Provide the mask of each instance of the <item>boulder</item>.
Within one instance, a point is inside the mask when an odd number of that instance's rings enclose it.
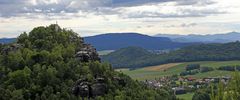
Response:
[[[98,61],[100,61],[100,57],[99,57],[97,52],[95,48],[92,46],[88,44],[83,44],[83,47],[81,48],[80,49],[76,54],[77,55],[75,55],[78,60],[82,62]]]

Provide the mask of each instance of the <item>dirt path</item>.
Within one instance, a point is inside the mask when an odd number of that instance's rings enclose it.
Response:
[[[172,67],[182,64],[183,63],[168,63],[170,64],[166,64],[154,66],[145,67],[144,69],[151,71],[161,71],[166,70]]]

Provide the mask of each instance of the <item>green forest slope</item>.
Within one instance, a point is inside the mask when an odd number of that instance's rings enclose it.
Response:
[[[178,50],[172,51],[171,52],[159,55],[160,54],[153,54],[141,48],[136,47],[132,48],[132,47],[128,48],[124,48],[111,53],[107,55],[102,56],[102,60],[105,62],[108,62],[112,64],[114,68],[136,68],[150,66],[163,64],[170,63],[181,62],[202,61],[223,61],[240,60],[240,52],[239,54],[240,48],[240,42],[231,42],[233,43],[217,44],[202,44],[194,45],[182,48]]]
[[[145,99],[157,100],[161,99],[168,100],[174,100],[175,97],[170,89],[159,89],[155,90],[147,87],[141,83],[133,80],[129,77],[113,70],[109,64],[105,64],[98,62],[98,60],[88,55],[83,56],[82,60],[76,59],[76,52],[81,53],[90,52],[86,50],[79,52],[78,51],[84,48],[85,45],[83,39],[74,32],[70,30],[62,29],[58,25],[54,24],[46,27],[41,26],[34,28],[31,32],[22,34],[17,38],[17,42],[12,44],[2,45],[0,47],[1,52],[0,57],[0,100],[78,100],[82,97],[94,98],[97,100],[147,100]],[[80,93],[76,94],[76,92],[85,91],[87,94]],[[82,83],[88,85],[76,84],[77,83],[83,81]],[[74,91],[71,90],[76,86],[78,86]],[[104,91],[100,88],[104,86]],[[92,59],[88,61],[84,59]],[[85,90],[77,90],[81,88]],[[103,81],[96,81],[101,79]],[[85,86],[87,87],[80,87]]]

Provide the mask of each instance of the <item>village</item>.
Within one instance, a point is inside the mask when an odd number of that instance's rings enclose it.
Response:
[[[226,84],[230,81],[231,77],[230,76],[212,77],[201,78],[187,77],[179,76],[175,75],[173,76],[165,76],[157,79],[151,80],[146,80],[143,82],[145,85],[155,89],[164,87],[168,86],[169,87],[173,90],[175,95],[190,93],[202,88],[206,88],[206,87],[211,85],[212,84],[218,84],[220,82],[224,83],[222,84]]]

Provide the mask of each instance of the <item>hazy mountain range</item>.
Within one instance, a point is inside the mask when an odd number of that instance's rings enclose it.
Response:
[[[15,41],[17,39],[15,38],[1,38],[0,41],[0,43],[5,43],[3,44],[10,43],[11,43]]]
[[[220,34],[206,35],[186,35],[170,34],[158,34],[154,36],[159,37],[167,37],[171,39],[172,41],[176,42],[180,42],[184,43],[189,42],[197,42],[212,43],[223,43],[232,42],[240,40],[240,33],[238,32],[231,32],[227,33]]]
[[[198,43],[224,43],[236,41],[240,40],[240,33],[236,32],[232,32],[223,34],[205,35],[183,35],[173,34],[175,35],[169,34],[159,34],[154,36],[150,36],[137,33],[110,33],[93,36],[85,37],[84,38],[86,42],[87,43],[91,44],[99,50],[99,51],[104,50],[115,50],[126,47],[132,46],[141,47],[145,49],[152,50],[153,50],[174,49],[179,48],[193,44]],[[9,43],[13,42],[17,39],[15,38],[2,38],[1,40],[0,38],[0,43]]]
[[[99,50],[115,50],[126,47],[133,46],[141,47],[150,50],[157,50],[170,49],[174,49],[183,47],[192,44],[190,43],[180,43],[174,42],[170,39],[165,37],[154,37],[137,33],[107,33],[109,34],[95,35],[97,36],[86,37],[84,38],[86,42],[87,43],[91,44]]]

